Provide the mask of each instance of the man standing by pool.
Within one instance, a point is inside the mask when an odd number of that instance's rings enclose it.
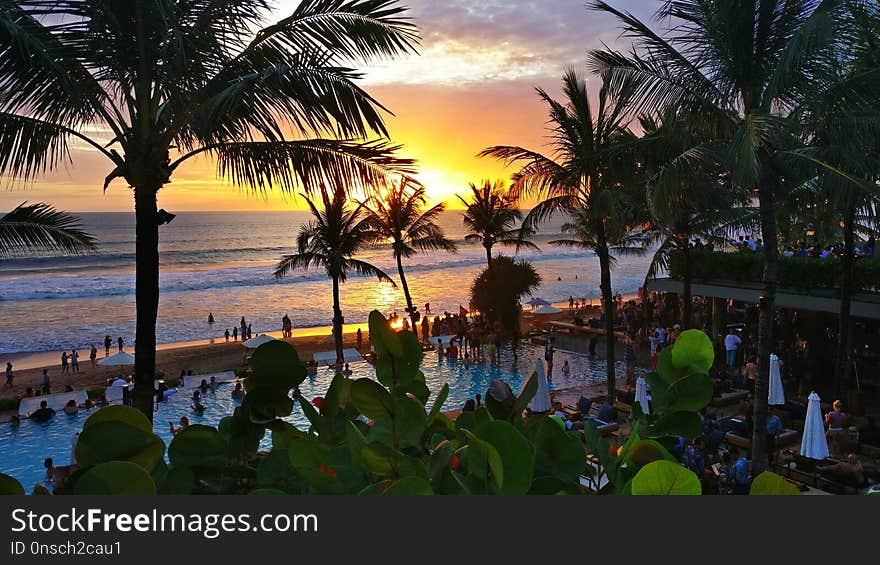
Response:
[[[547,376],[548,382],[552,379],[553,361],[553,356],[555,352],[551,341],[549,339],[545,347],[545,360],[547,364]]]
[[[13,386],[13,365],[11,362],[7,362],[5,371],[6,379],[5,383],[3,387],[5,389],[11,389]]]

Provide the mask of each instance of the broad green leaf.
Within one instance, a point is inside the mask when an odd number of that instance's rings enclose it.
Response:
[[[499,494],[512,495],[526,494],[529,490],[532,480],[534,468],[534,453],[531,445],[522,434],[512,424],[502,421],[495,421],[480,427],[478,433],[479,437],[494,446],[501,458],[504,472],[503,481]]]
[[[366,417],[375,420],[386,420],[391,418],[394,405],[393,400],[389,392],[377,382],[367,378],[361,378],[352,383],[351,390],[352,401],[356,408]]]
[[[128,406],[118,405],[103,407],[90,416],[83,424],[83,430],[95,425],[106,422],[121,422],[146,433],[153,434],[153,429],[152,424],[141,411]]]
[[[6,474],[0,473],[0,495],[24,495],[25,493],[23,486],[14,478]]]
[[[74,486],[74,494],[81,495],[157,495],[157,489],[153,480],[147,472],[138,465],[124,461],[110,461],[92,467],[79,477]]]
[[[139,465],[149,474],[159,462],[163,460],[165,453],[165,442],[158,436],[120,420],[105,420],[93,422],[81,432],[75,448],[77,460],[80,466],[87,467],[111,461],[128,461]]]
[[[381,493],[385,496],[413,496],[417,495],[421,496],[434,494],[430,483],[424,479],[419,477],[407,477],[402,479],[395,481]]]
[[[659,460],[648,464],[639,471],[632,480],[631,486],[633,495],[700,495],[702,491],[700,481],[696,474],[677,463],[664,460]]]
[[[705,332],[691,329],[683,332],[676,340],[672,348],[672,363],[676,368],[685,369],[690,373],[708,373],[714,362],[714,346]]]
[[[779,475],[766,470],[753,479],[750,489],[749,495],[800,495],[801,493],[797,487]]]
[[[306,365],[301,361],[294,347],[285,341],[275,340],[264,344],[255,350],[251,358],[252,373],[245,382],[245,386],[248,392],[261,386],[289,390],[302,383],[307,377]]]
[[[168,448],[168,456],[171,463],[174,467],[200,468],[221,467],[227,462],[226,443],[218,431],[212,427],[201,425],[191,425],[176,435]]]

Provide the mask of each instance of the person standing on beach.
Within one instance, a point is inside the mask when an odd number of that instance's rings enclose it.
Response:
[[[51,393],[51,386],[49,374],[47,369],[42,369],[42,380],[41,389],[43,393],[47,395]]]
[[[252,339],[253,336],[252,331],[252,326],[249,324],[248,323],[247,330],[247,338],[248,340]]]
[[[11,389],[13,386],[13,365],[11,362],[7,362],[6,367],[5,373],[6,377],[6,380],[3,387],[5,389]]]
[[[105,357],[109,355],[112,342],[110,335],[106,335],[104,339],[105,355]]]
[[[233,341],[238,341],[238,328],[239,327],[235,326],[232,331]]]
[[[62,352],[61,361],[62,372],[63,374],[68,372],[69,368],[68,357],[66,350]]]
[[[124,339],[120,335],[117,340],[118,348],[118,352],[122,352],[124,348]]]
[[[71,364],[71,368],[73,373],[78,373],[78,364],[79,366],[78,357],[78,353],[76,350],[72,350],[70,357]]]
[[[226,343],[228,343],[230,338],[230,332],[228,328],[227,328],[224,333],[224,335]]]
[[[363,339],[363,334],[361,328],[358,328],[356,334],[357,349],[360,351],[362,347]]]
[[[95,345],[93,344],[92,344],[89,357],[92,369],[96,367],[96,365],[97,349]]]

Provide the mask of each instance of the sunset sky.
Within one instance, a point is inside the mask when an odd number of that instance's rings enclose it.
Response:
[[[456,204],[454,193],[463,193],[469,182],[486,178],[507,178],[510,173],[493,160],[476,158],[476,153],[488,145],[513,144],[534,148],[544,146],[546,110],[533,91],[537,85],[556,93],[563,69],[574,66],[586,73],[586,51],[603,43],[618,44],[618,32],[611,18],[586,10],[584,0],[404,0],[423,37],[420,54],[369,68],[364,84],[372,94],[395,114],[387,119],[393,142],[405,145],[401,155],[418,159],[420,176],[432,200]],[[75,144],[73,163],[26,187],[0,189],[0,210],[8,210],[25,200],[41,200],[70,211],[132,211],[132,193],[120,180],[102,195],[101,182],[109,170],[105,160]],[[266,210],[302,208],[304,204],[273,191],[264,196],[235,188],[217,178],[212,162],[204,158],[176,171],[171,183],[160,192],[159,205],[171,211],[217,210]],[[613,0],[612,4],[647,19],[659,3],[640,0]],[[277,17],[288,16],[298,0],[281,0]]]

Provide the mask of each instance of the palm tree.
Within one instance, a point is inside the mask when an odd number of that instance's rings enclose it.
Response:
[[[492,263],[492,249],[496,245],[520,248],[526,247],[537,249],[535,245],[527,241],[524,234],[517,225],[522,221],[523,216],[517,205],[516,199],[511,197],[505,189],[503,181],[492,182],[486,178],[478,188],[473,182],[469,186],[471,193],[469,202],[459,195],[456,196],[467,208],[462,212],[464,224],[468,233],[464,240],[480,242],[485,249],[488,264]]]
[[[0,218],[0,258],[13,256],[32,251],[49,252],[58,252],[66,254],[82,254],[95,248],[95,240],[91,235],[81,229],[81,224],[77,219],[44,203],[29,204],[25,202]]]
[[[644,135],[640,141],[639,155],[646,171],[646,201],[652,217],[643,230],[649,246],[656,248],[645,279],[655,278],[659,272],[669,269],[671,261],[675,255],[681,260],[682,272],[683,328],[688,329],[692,324],[691,240],[696,237],[718,246],[725,244],[737,230],[756,227],[757,217],[755,209],[747,206],[748,195],[732,186],[720,163],[705,157],[696,160],[686,152],[701,140],[711,139],[705,123],[694,123],[700,117],[669,108],[655,116],[644,115],[639,118]]]
[[[471,307],[481,312],[491,322],[498,321],[516,340],[520,333],[520,300],[525,295],[530,294],[540,287],[541,277],[531,263],[523,260],[518,261],[510,257],[501,255],[493,259],[490,265],[477,276],[471,286]]]
[[[839,73],[831,87],[805,104],[804,118],[806,135],[809,145],[805,151],[827,163],[832,163],[839,173],[823,170],[810,182],[819,198],[828,203],[838,216],[829,219],[826,206],[821,208],[825,221],[836,233],[843,232],[842,274],[840,288],[840,301],[835,388],[836,394],[840,395],[842,386],[848,386],[852,366],[851,347],[851,305],[853,293],[859,290],[854,284],[855,238],[857,231],[873,233],[878,220],[878,184],[880,180],[880,44],[876,41],[880,28],[880,6],[869,3],[854,3],[844,22],[847,35],[853,39],[851,50],[838,52]],[[849,182],[847,175],[866,180],[862,183]]]
[[[598,109],[592,108],[585,81],[572,69],[563,76],[565,102],[556,101],[542,89],[537,89],[538,95],[550,106],[551,142],[552,155],[546,156],[538,152],[514,146],[499,146],[487,148],[480,155],[497,157],[508,164],[521,163],[522,167],[513,177],[511,192],[514,197],[531,196],[543,198],[523,220],[523,229],[532,230],[541,222],[556,214],[568,215],[574,219],[568,226],[576,235],[577,246],[592,249],[600,261],[602,299],[607,345],[607,376],[608,398],[612,403],[616,392],[614,356],[614,326],[615,316],[611,277],[611,249],[619,244],[627,246],[629,242],[628,227],[639,212],[637,202],[632,193],[639,183],[636,179],[640,173],[632,150],[635,137],[627,128],[628,92],[611,93],[604,80],[598,99]]]
[[[273,4],[268,0],[232,0],[217,2],[66,0],[4,1],[0,16],[0,175],[28,180],[69,160],[71,143],[84,143],[110,165],[104,188],[120,177],[132,188],[136,217],[136,355],[134,404],[151,419],[159,287],[159,227],[162,217],[157,214],[157,195],[180,165],[201,154],[215,159],[219,174],[235,185],[261,190],[273,187],[291,191],[303,185],[308,192],[323,183],[344,183],[352,188],[386,181],[389,171],[408,171],[408,162],[395,159],[387,141],[358,142],[374,135],[387,137],[380,104],[354,82],[361,76],[347,64],[410,52],[418,39],[416,27],[403,16],[405,9],[394,0],[302,0],[289,16],[261,29]]]
[[[365,204],[359,204],[353,210],[348,204],[348,199],[344,189],[337,188],[331,193],[322,187],[321,194],[323,206],[320,210],[309,196],[303,195],[314,219],[301,227],[297,239],[297,253],[284,256],[275,268],[275,276],[280,279],[293,269],[316,267],[324,269],[333,284],[333,332],[338,362],[344,360],[343,345],[343,317],[340,305],[340,284],[345,282],[350,272],[365,276],[374,276],[380,281],[387,282],[396,287],[395,283],[385,272],[370,264],[353,257],[367,245],[377,240],[378,235],[369,216],[365,212]]]
[[[691,149],[691,155],[713,151],[730,168],[733,182],[745,189],[754,189],[758,200],[765,259],[760,305],[758,349],[759,367],[754,396],[753,470],[758,474],[768,467],[765,430],[770,355],[774,346],[773,327],[778,271],[778,243],[777,206],[779,193],[790,186],[785,173],[785,161],[797,156],[796,123],[789,119],[804,102],[827,85],[834,68],[834,53],[847,38],[836,29],[846,3],[833,0],[680,0],[663,3],[656,20],[675,22],[663,36],[630,14],[597,0],[590,7],[616,16],[624,33],[637,44],[630,55],[610,49],[594,50],[590,56],[597,71],[609,73],[614,88],[635,88],[634,104],[638,111],[673,107],[711,117],[719,123],[718,148],[705,144]]]
[[[402,260],[410,258],[418,252],[442,251],[456,253],[455,243],[447,238],[436,222],[439,216],[445,209],[445,205],[441,203],[425,211],[426,197],[425,188],[419,185],[410,188],[409,183],[403,181],[391,185],[386,193],[372,199],[374,205],[373,209],[366,209],[373,228],[381,240],[390,241],[407,305],[407,309],[415,329],[417,321],[416,313],[404,271]]]

